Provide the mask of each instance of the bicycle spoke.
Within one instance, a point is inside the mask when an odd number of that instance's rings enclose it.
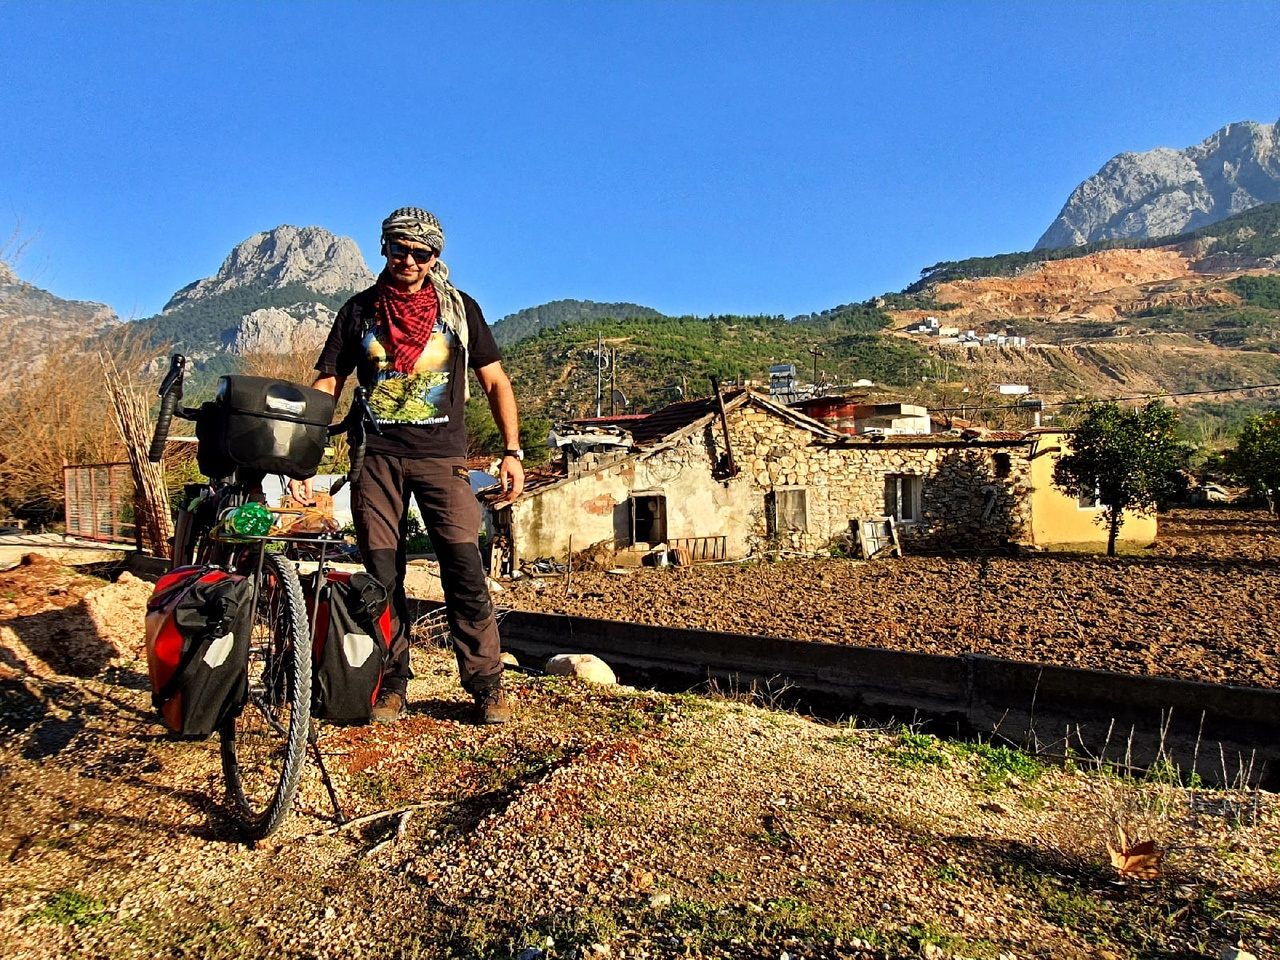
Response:
[[[234,812],[245,835],[256,840],[275,831],[289,810],[305,757],[305,747],[310,725],[310,655],[309,634],[300,585],[293,565],[278,555],[267,555],[264,559],[252,638],[249,668],[249,696],[244,708],[222,731],[222,750],[224,773]]]

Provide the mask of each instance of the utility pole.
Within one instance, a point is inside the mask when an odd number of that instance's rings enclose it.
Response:
[[[616,398],[617,394],[616,385],[617,353],[616,348],[611,351],[611,363],[610,367],[611,375],[610,383],[611,391],[611,402],[610,406],[611,416],[616,415]]]
[[[603,359],[603,351],[602,332],[598,332],[597,367],[597,373],[596,418],[602,417],[602,381]]]
[[[817,344],[812,344],[808,351],[813,357],[813,374],[811,383],[816,385],[818,378],[818,358],[826,355],[818,349]]]

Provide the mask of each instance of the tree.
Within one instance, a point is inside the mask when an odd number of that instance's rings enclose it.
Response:
[[[1107,556],[1114,556],[1118,531],[1127,512],[1153,510],[1186,487],[1181,470],[1185,456],[1183,447],[1173,434],[1178,416],[1157,399],[1139,408],[1124,410],[1114,401],[1091,404],[1072,435],[1070,443],[1071,452],[1060,458],[1054,469],[1053,484],[1074,497],[1093,490],[1103,508],[1102,520],[1108,527]]]
[[[1276,513],[1276,494],[1280,487],[1280,411],[1273,411],[1265,415],[1249,417],[1239,437],[1235,449],[1228,452],[1224,462],[1227,471],[1250,486],[1254,493],[1264,497],[1271,512]]]

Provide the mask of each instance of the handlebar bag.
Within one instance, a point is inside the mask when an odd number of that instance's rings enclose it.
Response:
[[[317,603],[314,597],[314,576],[308,580],[307,611],[313,613],[313,696],[312,715],[327,720],[351,723],[368,723],[380,688],[384,664],[389,655],[391,628],[390,610],[387,593],[383,585],[368,573],[329,570]]]
[[[147,657],[152,690],[152,702],[172,730],[187,737],[207,737],[241,710],[247,696],[247,669],[253,613],[252,583],[245,578],[205,566],[179,567],[160,578],[148,602],[145,616]]]
[[[336,401],[332,395],[300,384],[260,377],[229,375],[220,377],[215,400],[202,406],[197,421],[198,463],[202,472],[211,477],[226,477],[238,466],[268,473],[281,473],[296,479],[305,479],[314,475],[323,456]]]

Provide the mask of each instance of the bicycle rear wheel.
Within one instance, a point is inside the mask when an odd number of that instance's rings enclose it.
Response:
[[[304,762],[310,723],[311,665],[310,633],[300,584],[294,566],[281,555],[267,553],[263,558],[250,650],[247,702],[239,715],[221,729],[221,755],[228,794],[237,824],[247,839],[260,839],[274,833],[290,810]]]

